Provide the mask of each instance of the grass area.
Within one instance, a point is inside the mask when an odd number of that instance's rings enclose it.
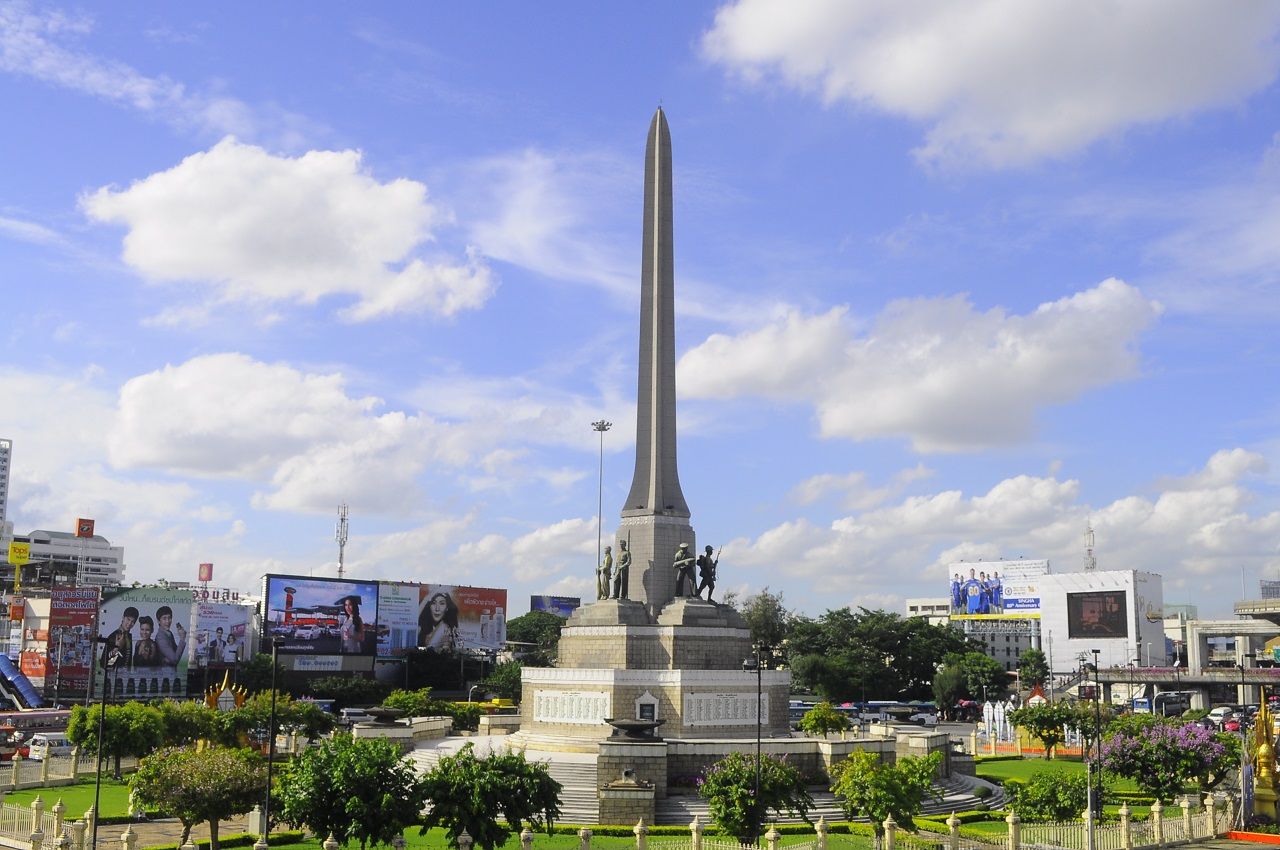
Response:
[[[405,831],[406,850],[447,850],[448,846],[446,834],[442,829],[432,829],[425,835],[420,835],[417,828]],[[534,844],[540,850],[579,850],[580,841],[577,835],[535,833]],[[634,850],[636,840],[632,837],[592,835],[591,844],[593,850]],[[834,850],[860,850],[873,847],[869,836],[838,835],[829,835],[829,846]],[[273,850],[317,850],[322,846],[319,838],[302,842],[272,846]],[[779,842],[782,847],[813,841],[814,835],[784,835]],[[513,834],[506,843],[500,846],[506,850],[520,850],[519,834]],[[650,836],[650,842],[670,840],[667,836]]]
[[[1035,775],[1046,772],[1085,774],[1087,768],[1085,762],[1072,758],[1059,758],[1048,760],[1033,758],[1023,759],[1002,759],[977,762],[975,770],[978,777],[997,784],[1001,784],[1008,779],[1026,780]],[[1132,780],[1109,777],[1106,785],[1114,791],[1138,793],[1140,789]]]
[[[4,802],[20,806],[29,806],[39,794],[49,811],[60,798],[66,807],[66,816],[68,820],[80,819],[93,804],[95,792],[94,782],[89,781],[66,786],[38,789],[29,789],[5,793]],[[103,817],[127,816],[129,789],[127,783],[114,780],[104,776],[102,784],[100,809]]]

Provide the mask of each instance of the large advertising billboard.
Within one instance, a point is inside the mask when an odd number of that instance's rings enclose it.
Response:
[[[275,575],[267,575],[265,588],[266,612],[264,627],[268,636],[277,640],[278,651],[283,654],[326,655],[356,655],[371,656],[375,653],[378,627],[378,586],[376,582]]]
[[[232,665],[247,659],[247,648],[251,609],[246,606],[234,604],[196,602],[195,607],[195,617],[193,625],[195,659],[200,666],[215,667]]]
[[[61,685],[69,691],[78,692],[87,690],[94,659],[95,631],[94,627],[99,605],[99,590],[95,588],[53,588],[50,593],[49,643],[50,673],[61,678]]]
[[[192,591],[157,587],[137,587],[106,595],[101,606],[98,630],[101,644],[97,669],[106,671],[107,696],[114,699],[185,696],[190,644],[187,626],[191,621]],[[100,692],[102,679],[94,676],[94,690]]]
[[[530,600],[530,610],[551,613],[566,619],[582,604],[580,597],[573,597],[542,595],[531,595]]]
[[[1123,590],[1066,593],[1068,638],[1102,638],[1129,637],[1127,595]]]
[[[1018,561],[961,562],[951,564],[950,602],[951,616],[959,619],[980,618],[1030,619],[1039,618],[1041,611],[1040,579],[1049,573],[1049,562],[1045,560],[1016,560]]]
[[[506,640],[506,628],[507,590],[446,585],[422,585],[418,646],[441,652],[456,649],[498,650],[502,648]]]
[[[378,623],[377,656],[400,656],[418,645],[419,619],[422,603],[422,586],[415,583],[379,582],[378,587]]]

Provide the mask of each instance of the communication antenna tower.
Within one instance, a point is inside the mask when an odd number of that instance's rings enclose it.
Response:
[[[1091,526],[1091,522],[1087,522],[1085,537],[1085,547],[1084,570],[1088,572],[1096,571],[1097,563],[1094,553],[1095,543],[1095,536],[1094,531]]]
[[[348,505],[344,503],[338,507],[338,518],[335,539],[338,544],[338,578],[344,578],[344,567],[345,547],[348,541]]]

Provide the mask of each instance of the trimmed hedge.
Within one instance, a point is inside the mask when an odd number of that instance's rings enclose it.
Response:
[[[219,837],[220,847],[228,848],[241,847],[252,847],[262,836],[258,833],[242,833]],[[299,843],[303,841],[305,837],[304,831],[279,831],[268,836],[268,843],[272,845],[281,845]],[[149,846],[146,850],[178,850],[179,845],[175,843]],[[209,840],[194,841],[196,847],[202,850],[207,850],[210,846]]]

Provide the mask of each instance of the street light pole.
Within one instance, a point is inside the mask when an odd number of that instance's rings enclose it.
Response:
[[[599,466],[598,489],[597,530],[597,553],[596,566],[598,569],[603,559],[602,540],[602,498],[603,476],[603,441],[604,433],[611,428],[612,423],[602,419],[591,423],[593,429],[599,433]]]
[[[269,740],[267,774],[264,805],[263,810],[263,827],[262,842],[264,846],[268,845],[268,839],[271,828],[271,805],[273,770],[276,738],[275,730],[276,718],[277,678],[279,639],[273,637],[271,643],[272,647],[271,698],[269,717],[268,736]]]
[[[1091,649],[1094,659],[1095,687],[1095,734],[1094,738],[1095,750],[1095,761],[1100,762],[1101,750],[1101,724],[1100,707],[1102,692],[1101,686],[1099,661],[1100,649]],[[1094,773],[1097,780],[1097,790],[1095,796],[1095,814],[1093,821],[1100,820],[1103,810],[1102,790],[1103,791],[1101,767],[1099,763],[1095,768]]]
[[[754,789],[752,811],[752,825],[753,845],[759,847],[762,810],[760,798],[762,752],[761,754],[762,726],[761,706],[762,702],[762,669],[760,647],[757,645],[753,647],[754,656],[743,661],[743,670],[748,672],[755,670],[757,681],[756,720],[756,744]]]
[[[103,759],[105,750],[104,741],[108,678],[113,671],[120,657],[114,654],[107,654],[112,647],[104,646],[103,655],[103,682],[97,732],[97,753],[92,832],[91,844],[92,850],[97,850],[98,829],[100,820],[100,800],[102,777]]]

